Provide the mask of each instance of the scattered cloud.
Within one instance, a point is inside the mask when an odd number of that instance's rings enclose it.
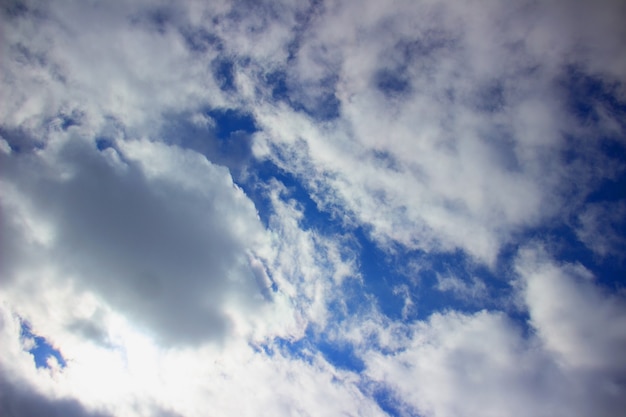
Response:
[[[623,201],[618,202],[613,202],[591,203],[579,214],[578,218],[579,226],[576,231],[577,237],[595,253],[602,257],[613,255],[618,257],[622,256],[626,242],[623,234],[619,232],[624,229],[624,218],[626,218],[626,206]]]
[[[517,263],[522,295],[530,316],[529,329],[500,312],[484,310],[474,314],[451,312],[433,314],[427,321],[411,325],[406,331],[409,335],[390,354],[365,348],[366,375],[388,386],[395,401],[408,406],[412,413],[431,416],[469,416],[473,415],[498,416],[588,415],[619,416],[624,406],[623,362],[621,353],[626,341],[626,305],[623,296],[608,295],[592,281],[592,275],[580,265],[555,263],[541,248],[526,248],[520,253]]]

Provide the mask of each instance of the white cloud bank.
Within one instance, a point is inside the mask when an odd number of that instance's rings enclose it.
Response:
[[[394,352],[387,354],[375,351],[364,352],[366,375],[390,387],[399,407],[426,416],[620,416],[626,406],[624,378],[626,365],[622,354],[626,345],[626,299],[622,296],[608,295],[593,283],[593,276],[581,265],[557,264],[540,248],[533,247],[522,250],[516,263],[523,302],[529,314],[530,332],[525,335],[522,325],[501,312],[484,310],[475,314],[461,314],[454,311],[434,314],[427,321],[417,323],[404,330],[405,338],[394,337],[394,344],[382,343]]]
[[[324,123],[284,105],[255,106],[255,115],[265,130],[257,134],[256,155],[270,158],[288,170],[299,174],[321,205],[372,227],[372,235],[383,247],[399,242],[407,247],[431,251],[463,250],[484,262],[493,263],[500,249],[526,228],[538,226],[568,212],[568,206],[585,196],[596,179],[613,176],[613,165],[597,161],[596,141],[623,137],[624,127],[599,99],[590,104],[601,115],[594,125],[574,118],[564,83],[578,72],[606,80],[608,86],[624,81],[622,74],[613,70],[623,64],[623,49],[614,39],[623,39],[623,29],[607,10],[624,17],[624,8],[616,3],[581,7],[597,25],[584,33],[575,32],[574,15],[558,2],[547,5],[493,2],[462,5],[443,2],[395,2],[389,5],[355,2],[324,4],[324,15],[314,15],[308,35],[302,39],[292,65],[283,66],[298,92],[314,102],[328,99],[316,95],[330,84],[333,97],[338,101],[338,118]],[[621,83],[613,91],[623,98]],[[617,55],[610,57],[603,53],[609,48]],[[602,58],[608,60],[606,67],[598,68]],[[592,46],[606,40],[600,50]]]

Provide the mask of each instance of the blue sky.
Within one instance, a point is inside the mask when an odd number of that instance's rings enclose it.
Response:
[[[93,416],[316,415],[453,417],[474,416],[620,416],[626,406],[626,303],[624,284],[626,269],[626,8],[620,1],[392,1],[183,1],[172,4],[153,0],[104,2],[15,0],[1,5],[0,203],[0,415]]]

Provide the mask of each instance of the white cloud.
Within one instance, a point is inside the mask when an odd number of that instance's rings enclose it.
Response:
[[[591,414],[601,416],[619,416],[625,406],[623,376],[626,369],[622,354],[626,341],[626,299],[606,294],[591,280],[591,274],[579,265],[557,264],[540,248],[525,248],[520,253],[517,265],[521,285],[519,289],[530,316],[530,331],[525,332],[522,325],[499,312],[482,311],[474,314],[462,314],[454,312],[435,313],[427,321],[414,323],[403,332],[409,335],[392,344],[383,344],[381,350],[368,350],[368,344],[362,344],[367,376],[391,389],[393,398],[402,409],[402,404],[425,416],[585,416]],[[381,334],[398,331],[383,327],[379,328],[381,342],[388,339]]]
[[[2,102],[2,122],[5,127],[35,128],[61,113],[77,112],[83,116],[82,125],[96,131],[105,121],[105,117],[112,117],[122,122],[127,130],[141,131],[141,135],[156,133],[164,113],[195,108],[203,104],[224,105],[228,100],[221,92],[210,72],[210,62],[217,54],[216,49],[210,49],[201,54],[192,53],[177,26],[184,26],[187,11],[174,8],[170,10],[152,2],[124,2],[106,3],[62,2],[51,4],[43,2],[25,2],[26,12],[4,19],[3,32],[5,47],[3,51],[3,83],[7,99]],[[143,21],[160,9],[164,10],[171,26],[160,32]]]
[[[288,351],[276,344],[265,346],[271,353],[267,353],[261,348],[253,348],[243,340],[230,340],[224,349],[213,346],[179,349],[161,349],[144,336],[137,333],[123,321],[117,320],[110,330],[124,335],[113,351],[88,343],[79,343],[67,352],[67,367],[56,374],[49,370],[34,371],[31,357],[18,346],[19,322],[3,305],[2,312],[2,350],[6,362],[3,368],[3,394],[19,391],[20,395],[2,401],[2,407],[13,409],[6,415],[15,415],[43,404],[53,410],[64,407],[80,415],[98,412],[108,415],[125,416],[166,414],[192,416],[204,416],[208,408],[222,415],[256,416],[262,410],[272,415],[283,416],[314,411],[321,416],[350,415],[377,416],[384,415],[376,403],[361,392],[358,387],[360,377],[351,372],[336,370],[317,353],[305,352],[302,358],[291,357]],[[32,404],[24,404],[24,397],[31,398]],[[8,375],[19,375],[15,379]]]
[[[578,36],[575,44],[566,33],[551,28],[560,18],[553,13],[536,23],[533,19],[543,11],[542,5],[507,5],[495,3],[464,8],[456,4],[397,2],[391,7],[351,3],[326,5],[324,17],[315,17],[288,72],[302,83],[294,83],[295,94],[310,94],[309,100],[318,100],[315,92],[307,93],[313,76],[318,84],[331,77],[341,106],[338,120],[322,123],[285,105],[261,104],[253,109],[264,131],[257,135],[257,156],[270,158],[285,169],[299,175],[322,205],[373,227],[372,236],[384,246],[399,242],[408,247],[432,251],[464,250],[480,260],[492,264],[500,249],[524,228],[541,225],[586,194],[591,181],[614,174],[606,163],[594,163],[594,152],[586,152],[586,157],[569,163],[562,155],[572,149],[587,147],[587,138],[605,129],[616,132],[614,116],[603,119],[592,131],[573,119],[560,81],[574,65],[585,71],[593,49],[578,47],[596,39],[591,34]],[[525,41],[529,38],[552,40],[550,51],[537,41]],[[608,83],[621,80],[613,72],[606,74]],[[605,27],[604,37],[621,28]],[[576,177],[577,187],[571,185]]]
[[[608,294],[595,284],[593,274],[580,264],[564,264],[560,265],[547,257],[541,248],[532,248],[523,250],[517,263],[517,269],[524,278],[525,289],[524,294],[531,321],[547,348],[552,351],[569,367],[587,369],[618,375],[626,371],[626,361],[621,353],[626,347],[626,301],[621,296]]]
[[[302,230],[303,211],[296,206],[296,201],[290,198],[289,192],[284,185],[275,181],[268,186],[273,210],[269,226],[272,233],[273,243],[271,252],[261,255],[270,260],[268,267],[272,275],[272,279],[277,285],[294,303],[294,307],[300,314],[300,334],[302,334],[310,322],[324,329],[329,319],[329,304],[341,300],[341,293],[337,292],[344,280],[359,280],[351,251],[341,248],[342,242],[340,236],[324,236],[313,230]]]
[[[488,292],[487,286],[484,281],[476,277],[471,277],[471,283],[451,274],[437,274],[437,290],[445,292],[450,292],[457,297],[466,300],[466,301],[479,302],[487,298]]]
[[[626,218],[626,204],[623,201],[619,202],[590,203],[578,214],[578,226],[575,233],[580,240],[595,253],[603,257],[614,255],[620,257],[624,253],[623,251],[626,246],[626,241],[619,231],[624,224],[624,218]]]

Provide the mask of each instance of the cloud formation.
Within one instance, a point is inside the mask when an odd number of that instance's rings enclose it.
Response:
[[[500,312],[483,310],[473,314],[450,312],[433,314],[427,321],[417,323],[405,330],[405,337],[392,346],[393,354],[371,351],[364,354],[367,374],[390,387],[400,410],[406,407],[407,415],[415,414],[433,416],[541,416],[560,415],[583,416],[590,415],[619,416],[625,406],[623,377],[625,370],[621,356],[626,340],[626,304],[624,298],[605,294],[592,282],[593,276],[581,265],[555,263],[541,248],[525,248],[517,260],[521,293],[530,318],[529,330]]]
[[[253,205],[233,183],[227,170],[213,165],[200,155],[174,147],[146,141],[119,142],[119,151],[112,147],[99,151],[94,145],[70,135],[46,146],[41,152],[3,155],[5,187],[11,191],[3,203],[6,223],[3,247],[7,249],[2,275],[9,285],[26,288],[41,282],[54,286],[72,286],[81,291],[92,291],[154,333],[157,338],[168,344],[219,340],[228,335],[233,324],[225,305],[236,305],[235,311],[249,315],[257,314],[264,305],[246,255],[249,248],[263,245],[264,232]]]
[[[47,414],[120,416],[159,415],[270,415],[513,416],[618,416],[625,407],[626,302],[624,298],[624,180],[626,171],[625,6],[619,1],[404,1],[212,1],[186,0],[173,5],[153,0],[103,2],[18,0],[1,5],[0,105],[0,409],[6,415]],[[34,350],[21,325],[59,352],[65,364]]]

